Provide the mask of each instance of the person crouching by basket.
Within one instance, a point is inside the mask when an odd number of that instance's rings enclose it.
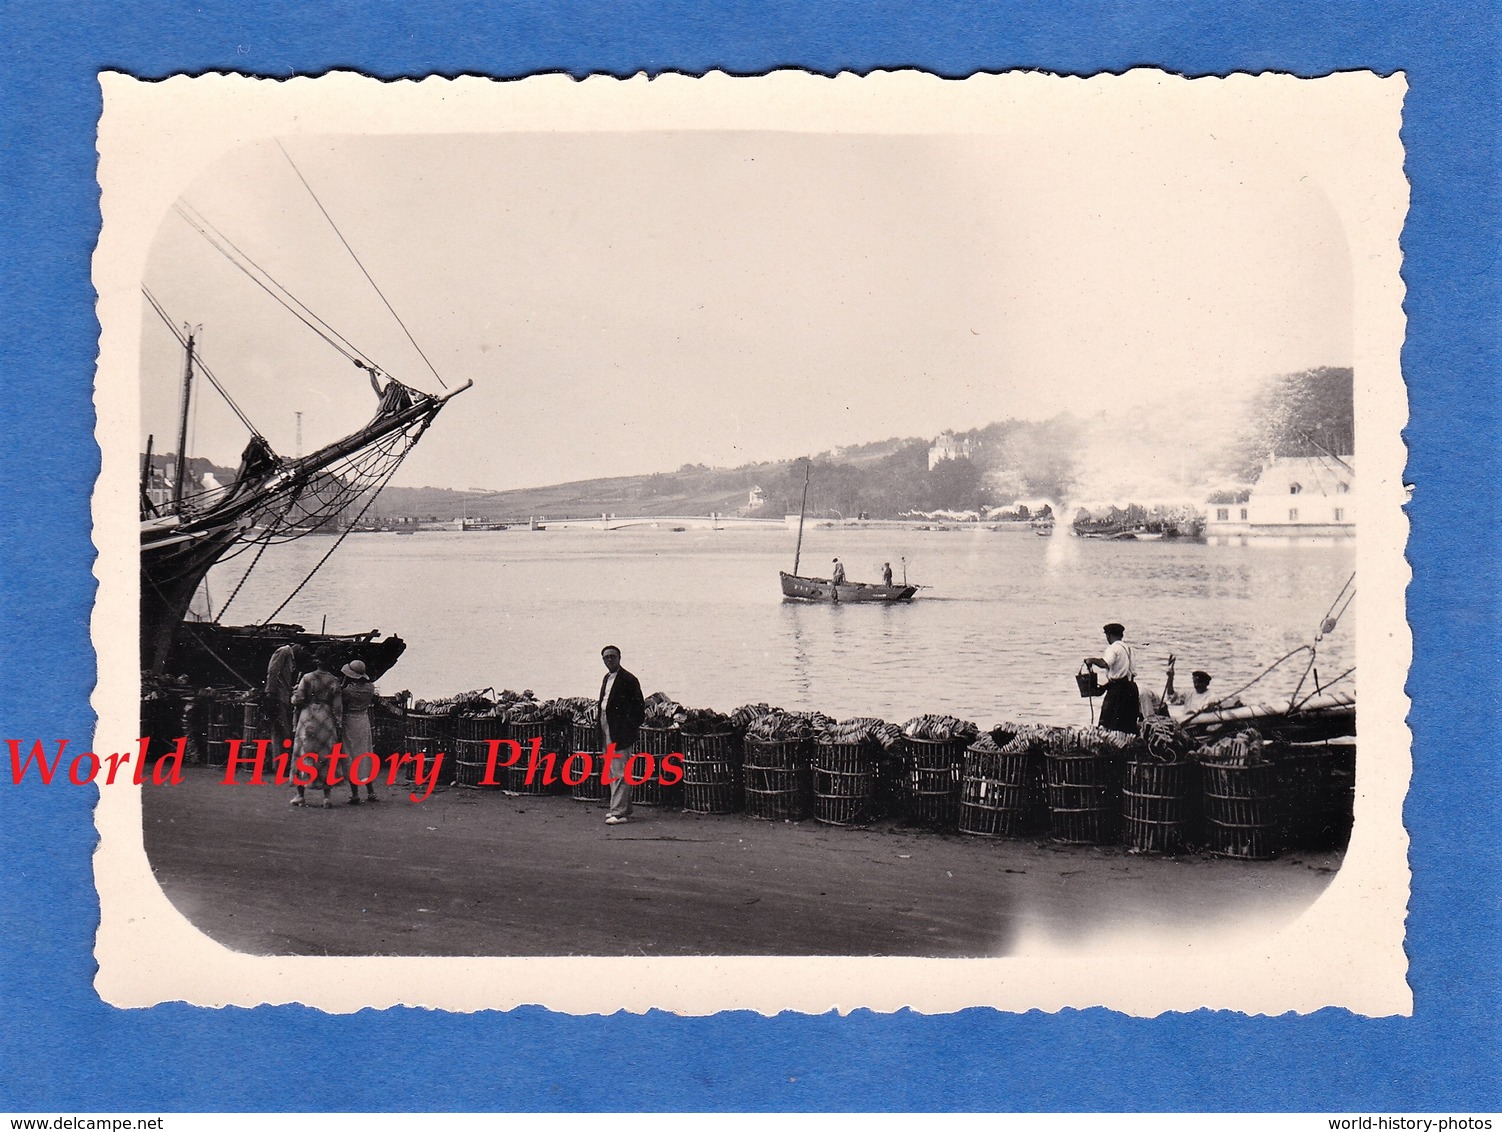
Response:
[[[1137,733],[1141,716],[1140,694],[1135,681],[1136,673],[1132,652],[1123,640],[1125,630],[1121,624],[1113,622],[1102,627],[1108,644],[1101,657],[1088,657],[1083,661],[1087,666],[1104,668],[1108,674],[1099,722],[1100,727],[1130,734]]]
[[[602,681],[599,699],[599,717],[604,749],[607,753],[605,776],[610,791],[606,825],[624,824],[632,812],[631,787],[625,778],[625,770],[635,749],[645,712],[644,699],[640,684],[635,676],[620,666],[621,650],[613,645],[606,645],[600,655],[608,672]]]
[[[376,685],[369,679],[364,661],[355,658],[340,669],[344,679],[342,690],[343,720],[342,730],[345,748],[350,757],[353,772],[353,760],[365,753],[374,751],[370,712],[377,695]],[[358,785],[351,776],[349,782],[350,795],[349,804],[360,803]],[[367,802],[379,802],[373,779],[366,783]]]

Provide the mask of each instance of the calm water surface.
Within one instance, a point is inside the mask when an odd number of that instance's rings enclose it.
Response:
[[[987,725],[1006,718],[1088,723],[1090,707],[1076,693],[1073,677],[1084,655],[1100,655],[1103,622],[1124,622],[1143,684],[1159,691],[1167,654],[1178,653],[1181,689],[1195,667],[1213,672],[1216,690],[1231,691],[1295,646],[1308,642],[1355,565],[1351,546],[1263,547],[1079,540],[1064,532],[1044,540],[1026,532],[808,529],[801,572],[827,575],[831,555],[842,557],[852,580],[877,580],[884,559],[924,588],[912,604],[892,606],[808,605],[783,602],[776,573],[791,566],[794,533],[780,530],[578,530],[352,535],[277,619],[342,633],[374,628],[404,637],[409,649],[380,687],[434,697],[477,687],[532,689],[541,697],[594,694],[600,683],[599,647],[615,642],[647,691],[662,690],[685,704],[729,710],[753,700],[843,717],[867,713],[899,722],[923,712],[946,712]],[[330,547],[329,538],[311,537],[268,551],[226,616],[231,624],[262,620]],[[1354,665],[1354,617],[1349,614],[1320,650],[1319,672],[1328,680]],[[217,609],[250,560],[248,554],[215,568],[209,587]],[[1289,663],[1250,701],[1290,693],[1304,665]]]

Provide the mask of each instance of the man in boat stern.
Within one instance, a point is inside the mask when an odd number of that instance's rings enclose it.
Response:
[[[831,595],[831,600],[835,603],[839,602],[838,586],[845,584],[846,578],[845,568],[837,557],[832,560]]]
[[[607,672],[602,682],[599,698],[599,717],[604,749],[607,753],[605,776],[610,791],[606,825],[624,824],[632,812],[631,786],[625,779],[625,768],[634,754],[645,711],[644,698],[638,678],[620,666],[621,650],[613,645],[606,645],[600,653]]]
[[[1131,649],[1124,642],[1124,627],[1119,623],[1111,622],[1102,627],[1108,644],[1101,657],[1085,657],[1085,665],[1107,669],[1107,680],[1099,721],[1100,727],[1128,734],[1137,734],[1141,717],[1140,694],[1135,681],[1136,671]]]
[[[1220,707],[1232,708],[1242,706],[1241,701],[1233,697],[1229,703],[1221,704],[1217,694],[1210,693],[1211,674],[1203,670],[1195,670],[1192,674],[1193,692],[1176,693],[1173,685],[1174,667],[1171,659],[1168,669],[1164,700],[1169,706],[1169,715],[1176,721],[1181,723],[1200,713]]]

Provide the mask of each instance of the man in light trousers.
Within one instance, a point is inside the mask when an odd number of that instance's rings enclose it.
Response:
[[[630,784],[625,780],[625,770],[636,750],[640,727],[644,719],[644,698],[639,681],[633,674],[621,667],[621,650],[613,645],[608,645],[600,652],[607,672],[602,682],[599,698],[599,717],[604,749],[607,753],[606,779],[610,785],[610,797],[606,825],[624,824],[632,812]],[[609,754],[614,743],[614,755]]]

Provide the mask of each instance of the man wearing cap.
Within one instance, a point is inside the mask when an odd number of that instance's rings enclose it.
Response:
[[[1179,694],[1174,691],[1174,668],[1170,662],[1165,687],[1165,702],[1173,706],[1170,714],[1175,720],[1181,722],[1199,713],[1221,706],[1241,706],[1239,700],[1229,704],[1221,705],[1217,697],[1210,693],[1209,688],[1212,678],[1208,672],[1196,669],[1192,674],[1193,692]]]
[[[643,693],[636,677],[620,666],[621,650],[613,645],[606,645],[600,655],[608,672],[602,681],[598,704],[603,746],[607,754],[605,779],[609,784],[610,794],[606,825],[624,824],[632,812],[631,786],[625,779],[625,770],[636,750],[639,729],[644,720],[645,709]]]
[[[1136,671],[1131,649],[1123,642],[1125,628],[1119,623],[1112,622],[1103,627],[1108,646],[1100,657],[1085,658],[1085,665],[1106,669],[1107,679],[1098,726],[1128,734],[1135,734],[1138,730],[1141,713],[1140,694],[1135,681]]]

